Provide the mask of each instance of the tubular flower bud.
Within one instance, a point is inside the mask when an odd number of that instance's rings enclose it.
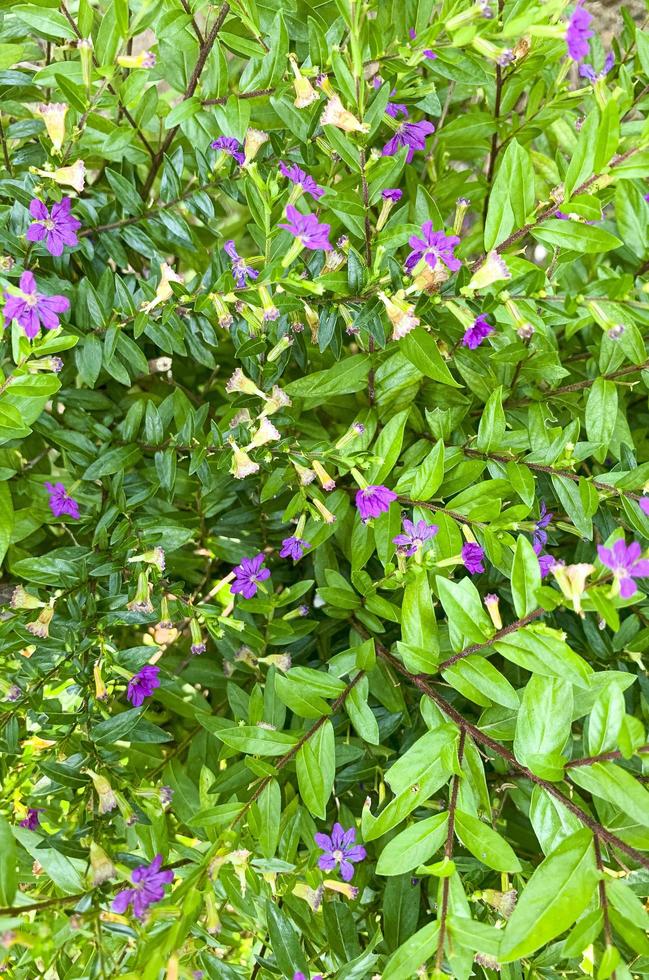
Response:
[[[48,178],[60,185],[73,187],[79,194],[83,191],[85,184],[85,164],[82,160],[78,160],[72,165],[52,170],[42,170],[37,168],[33,168],[33,172],[43,177]]]
[[[319,461],[315,460],[312,463],[313,469],[323,489],[329,492],[335,489],[336,484],[334,480],[327,472]]]
[[[165,553],[162,547],[159,546],[140,554],[133,556],[128,559],[128,563],[141,562],[156,566],[161,573],[165,570]]]
[[[49,626],[54,614],[54,605],[49,605],[43,609],[36,620],[27,624],[26,628],[35,636],[42,639],[48,637],[49,633]]]
[[[283,352],[287,350],[293,345],[294,341],[292,337],[285,335],[276,343],[267,356],[267,361],[272,363],[280,357]]]
[[[95,696],[97,700],[104,701],[108,700],[108,692],[102,675],[100,662],[96,662],[93,667],[93,673],[95,685]]]
[[[107,778],[99,774],[90,769],[86,770],[93,782],[96,793],[97,793],[99,813],[104,814],[110,812],[116,808],[118,804],[117,797],[112,788],[110,783]]]
[[[382,301],[386,310],[387,315],[393,327],[392,339],[397,340],[401,339],[417,326],[419,325],[420,320],[414,313],[414,306],[406,302],[403,290],[400,290],[390,298],[383,292],[379,292],[379,297]]]
[[[61,103],[52,103],[48,104],[40,104],[35,111],[42,118],[53,147],[55,151],[60,152],[65,136],[65,121],[68,110],[67,104]]]
[[[279,386],[275,385],[271,390],[270,396],[265,396],[266,402],[264,408],[259,417],[262,418],[273,414],[279,410],[292,404],[291,399]]]
[[[77,50],[79,51],[82,73],[83,82],[87,90],[90,89],[92,78],[92,72],[93,44],[91,38],[81,38],[77,43]]]
[[[154,299],[141,305],[141,310],[148,313],[159,305],[168,300],[173,296],[173,292],[170,283],[183,283],[183,277],[175,272],[166,262],[160,264],[160,270],[161,276],[156,291]]]
[[[228,440],[233,452],[233,456],[230,468],[230,473],[237,479],[242,479],[250,475],[259,471],[259,465],[252,460],[244,450],[239,447],[232,437]]]
[[[294,84],[296,96],[293,104],[298,108],[306,108],[319,98],[318,94],[311,84],[308,78],[303,76],[295,58],[290,56],[289,60],[294,74]]]
[[[132,600],[127,603],[127,609],[131,611],[146,614],[153,612],[153,606],[150,600],[150,586],[148,578],[148,571],[143,571],[138,574],[136,591]]]
[[[335,94],[328,100],[320,119],[321,126],[330,125],[347,132],[369,133],[369,124],[363,124],[350,112],[344,107],[339,96]]]
[[[281,434],[268,418],[263,418],[253,436],[248,448],[257,448],[271,442],[281,440]]]
[[[584,614],[581,605],[581,599],[585,591],[586,578],[594,571],[594,565],[587,563],[580,563],[566,566],[558,563],[550,568],[564,596],[571,601],[575,612],[583,618]]]
[[[339,450],[347,446],[352,441],[360,435],[362,435],[365,431],[365,426],[361,423],[356,421],[350,428],[336,443],[334,449]]]
[[[335,523],[336,519],[335,515],[329,511],[322,501],[314,497],[313,503],[325,522],[325,523],[330,524]]]
[[[487,594],[484,598],[484,603],[494,626],[498,630],[502,629],[503,624],[499,608],[499,597],[494,594]]]
[[[263,319],[265,322],[278,320],[280,314],[272,299],[269,291],[266,286],[260,285],[258,289],[259,296],[262,303],[263,313]]]
[[[292,463],[300,480],[301,485],[304,486],[311,484],[316,478],[316,474],[312,469],[305,467],[293,460]]]
[[[46,604],[42,602],[30,594],[20,585],[14,587],[10,602],[11,608],[16,609],[30,609],[43,608]]]
[[[244,141],[244,149],[245,163],[247,164],[253,161],[259,150],[269,139],[268,133],[254,128],[248,128]]]
[[[99,845],[92,841],[90,845],[90,879],[92,887],[97,887],[116,876],[116,869],[113,863],[104,850]]]
[[[190,621],[190,631],[191,641],[190,651],[193,656],[197,656],[203,654],[206,649],[206,645],[202,635],[201,628],[197,618],[193,617]]]
[[[156,63],[156,57],[155,53],[149,50],[145,50],[136,55],[121,55],[116,58],[117,64],[121,67],[129,69],[150,69],[154,67]]]
[[[240,368],[237,368],[232,375],[226,384],[225,389],[227,393],[232,393],[237,392],[249,395],[256,395],[264,399],[266,398],[265,394],[249,379],[245,376]]]
[[[506,280],[511,278],[511,274],[504,260],[494,249],[487,254],[487,258],[474,274],[468,285],[468,289],[472,291],[482,289],[498,281]]]
[[[225,329],[229,328],[234,321],[234,319],[222,297],[214,293],[210,293],[210,297],[215,309],[219,326]]]

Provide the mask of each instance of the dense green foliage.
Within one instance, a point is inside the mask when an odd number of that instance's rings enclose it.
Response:
[[[577,62],[566,54],[566,25],[586,13],[561,0],[237,0],[215,7],[203,0],[1,0],[0,5],[0,274],[6,322],[0,345],[0,748],[0,973],[17,978],[335,978],[339,980],[591,976],[622,979],[648,974],[649,794],[646,788],[649,620],[649,523],[648,358],[649,174],[649,35],[622,18],[613,63],[596,35]],[[335,822],[356,833],[326,844]],[[54,241],[59,219],[68,230],[60,250]],[[234,567],[259,555],[248,576]],[[281,226],[299,222],[303,242]]]

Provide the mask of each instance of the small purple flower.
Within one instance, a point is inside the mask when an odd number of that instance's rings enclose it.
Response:
[[[40,826],[39,813],[44,811],[40,808],[29,808],[26,817],[20,821],[20,826],[30,830],[34,831]]]
[[[152,695],[154,690],[160,686],[159,673],[159,667],[155,665],[146,664],[128,681],[127,696],[128,699],[135,708],[141,706],[146,698]]]
[[[612,51],[607,54],[602,70],[597,73],[592,65],[586,63],[581,65],[579,69],[579,74],[582,78],[586,78],[593,83],[603,80],[615,64],[615,55]]]
[[[550,554],[541,554],[537,552],[540,573],[543,580],[550,572],[552,568],[556,563],[556,559]]]
[[[403,193],[399,188],[395,188],[383,190],[381,195],[383,199],[388,201],[397,202],[401,200]]]
[[[413,123],[402,123],[391,139],[385,145],[382,152],[382,156],[394,156],[402,146],[408,146],[407,162],[410,163],[416,151],[425,149],[426,138],[435,131],[434,125],[426,120]]]
[[[270,577],[270,570],[263,567],[265,559],[264,553],[260,553],[252,558],[243,558],[241,564],[234,568],[236,576],[235,580],[231,586],[231,593],[235,594],[240,593],[244,598],[249,599],[255,596],[257,592],[258,583],[264,581]]]
[[[416,31],[414,28],[410,28],[408,32],[410,40],[415,40],[417,36]]]
[[[170,786],[164,786],[160,787],[159,793],[160,801],[162,805],[167,805],[171,803],[173,799],[173,795],[174,791]]]
[[[203,654],[206,650],[206,645],[204,641],[200,641],[192,644],[190,648],[190,652],[192,656],[198,656]]]
[[[570,19],[565,37],[569,55],[574,61],[579,61],[589,54],[589,39],[594,36],[594,32],[588,29],[593,16],[583,8],[583,0],[579,0]]]
[[[461,553],[462,560],[467,570],[471,575],[484,572],[483,560],[484,558],[484,550],[480,545],[474,542],[468,542],[463,545]]]
[[[533,543],[534,547],[539,546],[539,553],[547,542],[548,536],[545,529],[549,526],[553,517],[553,512],[548,512],[544,501],[540,502],[540,513],[539,520],[536,522],[533,534]]]
[[[403,521],[403,533],[398,535],[392,539],[394,544],[397,545],[399,551],[406,556],[411,556],[418,552],[425,542],[433,537],[437,533],[439,529],[437,525],[430,525],[424,520],[419,520],[416,525],[410,520],[406,518]]]
[[[555,218],[561,220],[570,220],[570,215],[565,213],[561,210],[557,210],[554,215]]]
[[[431,49],[424,49],[423,53],[425,57],[429,60],[434,60],[438,57],[436,53]]]
[[[397,494],[383,485],[370,485],[362,489],[358,490],[355,497],[355,503],[362,521],[365,522],[371,518],[379,517],[381,513],[387,512],[391,503],[397,499]]]
[[[400,114],[406,117],[410,116],[406,104],[401,104],[388,102],[385,109],[386,114],[392,118],[397,118]]]
[[[26,237],[29,242],[38,242],[44,240],[47,251],[54,256],[60,256],[63,252],[65,245],[71,246],[78,245],[77,232],[82,224],[71,214],[71,199],[63,198],[60,202],[53,205],[50,212],[44,203],[36,198],[30,202],[29,211],[34,220],[27,230]]]
[[[302,558],[305,550],[310,548],[310,543],[296,536],[292,536],[287,538],[283,539],[279,556],[284,558],[289,557],[296,561]]]
[[[15,318],[29,339],[34,339],[39,332],[41,324],[47,329],[54,329],[59,327],[58,313],[66,312],[70,306],[69,300],[65,297],[60,295],[48,296],[37,291],[35,279],[31,271],[22,272],[20,280],[20,295],[13,295],[8,292],[4,293],[5,302],[4,313],[5,326],[9,326]]]
[[[288,223],[279,225],[279,227],[289,231],[295,238],[299,239],[302,245],[311,250],[321,249],[327,251],[332,249],[329,239],[330,228],[329,224],[319,222],[316,215],[310,213],[302,214],[293,205],[288,205],[286,210]]]
[[[434,270],[440,261],[444,263],[450,271],[456,271],[460,269],[462,263],[453,255],[453,250],[460,242],[459,236],[451,235],[446,235],[444,231],[434,231],[432,221],[428,220],[422,226],[422,238],[414,235],[409,238],[409,244],[413,250],[407,258],[405,264],[407,271],[412,271],[422,259]]]
[[[643,195],[643,199],[647,202],[649,203],[649,193]]]
[[[318,200],[325,192],[325,188],[320,187],[313,178],[309,175],[296,164],[292,164],[288,167],[284,162],[280,161],[279,168],[281,174],[294,184],[300,186],[303,192],[311,195],[314,199]]]
[[[649,577],[649,560],[640,558],[642,548],[639,543],[634,541],[627,547],[623,538],[614,542],[612,549],[598,545],[598,557],[603,564],[613,571],[615,578],[619,583],[621,598],[628,598],[636,593],[636,585],[634,579]]]
[[[44,485],[49,494],[49,499],[48,503],[52,514],[56,517],[66,515],[78,520],[80,516],[78,503],[67,492],[64,485],[60,482],[53,484],[47,481]]]
[[[645,515],[649,516],[649,497],[644,496],[638,502],[641,509]]]
[[[309,980],[302,971],[296,971],[293,976],[293,980]],[[313,976],[312,980],[322,980],[322,975],[318,974]]]
[[[315,842],[324,852],[318,861],[318,867],[325,871],[332,871],[339,865],[341,877],[347,882],[352,879],[354,872],[353,863],[361,862],[366,856],[366,849],[361,845],[355,844],[355,831],[353,827],[346,831],[337,821],[333,826],[331,836],[321,833],[315,833],[314,838]]]
[[[142,919],[149,906],[154,903],[164,899],[164,886],[172,882],[174,877],[173,870],[161,870],[162,860],[162,854],[157,854],[149,866],[140,866],[133,871],[131,877],[134,887],[121,890],[116,896],[112,904],[112,910],[120,914],[124,913],[131,904],[134,914],[138,919]]]
[[[247,278],[255,280],[259,277],[259,271],[248,265],[245,259],[239,256],[234,240],[227,240],[223,246],[224,250],[231,260],[232,264],[232,275],[238,287],[244,287],[247,282]]]
[[[232,137],[222,136],[216,139],[210,144],[212,149],[218,150],[222,151],[233,158],[239,165],[243,165],[245,161],[245,155],[241,151],[239,141]]]
[[[462,341],[462,344],[472,350],[477,348],[490,334],[494,332],[494,328],[489,324],[484,314],[481,314],[476,317],[472,326],[465,331]]]

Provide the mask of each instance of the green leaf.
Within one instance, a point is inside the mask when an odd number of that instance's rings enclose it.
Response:
[[[588,115],[580,131],[577,146],[572,156],[564,181],[564,192],[566,199],[570,197],[574,188],[583,183],[586,178],[592,175],[597,147],[597,137],[600,121],[598,108],[595,106]]]
[[[335,738],[331,722],[327,720],[299,749],[296,756],[296,769],[300,794],[303,801],[313,816],[322,819],[326,817],[327,804],[333,789],[335,774]]]
[[[614,382],[598,377],[589,391],[586,407],[585,420],[587,433],[590,441],[599,445],[600,449],[596,456],[600,462],[604,460],[616,426],[618,401],[617,388]]]
[[[400,340],[400,350],[411,363],[426,376],[440,383],[458,388],[462,386],[454,379],[439,352],[436,341],[423,327],[417,327]]]
[[[622,245],[622,241],[611,233],[602,228],[570,220],[562,220],[537,226],[530,232],[535,239],[545,245],[560,247],[587,254],[605,252],[617,248]]]
[[[429,923],[420,929],[396,950],[389,959],[382,974],[383,980],[410,980],[417,972],[420,966],[429,960],[434,954],[436,947],[439,928],[439,923],[435,921]]]
[[[497,832],[474,816],[458,810],[455,817],[455,829],[459,840],[477,859],[487,866],[499,871],[517,872],[521,870],[521,866],[511,847]]]
[[[570,773],[571,780],[586,791],[611,803],[642,826],[649,826],[649,792],[643,788],[628,771],[612,762],[599,762],[588,766],[576,766],[571,768]]]
[[[282,674],[278,672],[275,676],[275,689],[280,700],[290,708],[299,717],[313,719],[329,714],[331,710],[327,702],[321,697],[309,689],[308,683]]]
[[[541,578],[538,558],[531,544],[523,535],[518,535],[511,576],[512,596],[517,616],[521,618],[527,615],[538,607],[536,596],[541,584]]]
[[[506,424],[505,416],[502,406],[502,385],[492,392],[487,401],[480,420],[476,445],[477,449],[484,453],[495,447],[499,447],[505,434]]]
[[[490,194],[484,233],[484,247],[487,252],[506,239],[514,229],[521,228],[525,225],[527,214],[531,213],[535,202],[534,179],[534,172],[528,152],[513,138],[502,156]]]
[[[373,448],[373,453],[379,458],[369,471],[366,477],[368,483],[373,485],[382,484],[389,475],[397,462],[403,442],[405,427],[410,413],[409,409],[398,413],[389,420],[387,424],[382,430],[380,435]]]
[[[11,495],[8,483],[4,482],[0,482],[0,567],[2,566],[8,547],[11,541],[14,528],[14,509]]]
[[[437,625],[427,571],[421,567],[414,567],[412,571],[412,577],[404,590],[401,621],[403,641],[405,645],[418,651],[424,651],[423,660],[418,659],[416,663],[404,653],[404,662],[408,668],[417,670],[434,669],[437,662],[438,645],[437,640]]]
[[[595,860],[592,833],[584,828],[569,836],[537,867],[520,895],[514,911],[505,928],[499,960],[505,964],[526,957],[568,929],[586,909],[592,900],[599,878]]]
[[[308,966],[300,944],[297,930],[291,919],[269,898],[266,903],[266,917],[271,949],[280,968],[286,977],[292,977],[297,970],[308,974]]]
[[[298,737],[292,734],[253,726],[242,726],[218,730],[215,735],[228,746],[238,752],[255,755],[270,756],[278,756],[286,754],[298,741]]]
[[[519,708],[519,698],[515,689],[501,672],[486,658],[476,653],[458,661],[442,671],[442,676],[452,687],[477,704],[487,707],[493,702],[515,710]]]
[[[389,841],[380,854],[376,869],[376,874],[389,876],[403,874],[427,862],[446,840],[448,820],[448,813],[441,813],[416,822]]]
[[[594,756],[616,749],[618,745],[618,738],[626,710],[625,701],[622,691],[617,685],[612,684],[602,690],[594,705],[589,718],[588,729],[588,754]]]
[[[563,679],[533,674],[525,687],[517,718],[514,751],[517,759],[539,776],[548,779],[561,779],[563,775],[563,761],[560,754],[570,736],[573,707],[572,686]]]
[[[512,635],[497,641],[494,645],[495,649],[508,660],[529,671],[549,677],[556,677],[569,681],[578,687],[587,688],[592,669],[581,657],[572,651],[557,632],[543,627],[526,626]]]
[[[453,631],[452,644],[454,649],[459,650],[466,646],[465,641],[472,644],[482,644],[494,634],[494,628],[482,604],[480,596],[474,584],[467,577],[456,583],[437,575],[436,584],[440,600],[449,620],[449,624]]]
[[[17,876],[16,872],[17,860],[16,844],[11,826],[4,816],[0,816],[0,905],[5,906],[11,906],[17,890]]]
[[[368,375],[371,364],[369,356],[365,354],[357,354],[346,358],[341,364],[337,364],[326,370],[317,372],[292,382],[287,385],[285,389],[290,396],[307,398],[311,405],[319,404],[334,395],[352,393],[366,388]]]

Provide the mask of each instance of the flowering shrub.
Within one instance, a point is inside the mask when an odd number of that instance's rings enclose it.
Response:
[[[649,531],[648,354],[649,174],[649,37],[625,18],[611,50],[603,48],[586,3],[561,0],[347,0],[208,3],[203,0],[45,0],[3,5],[0,51],[3,335],[0,386],[1,731],[0,960],[11,977],[345,978],[594,976],[621,980],[648,972],[649,794],[646,788]]]

